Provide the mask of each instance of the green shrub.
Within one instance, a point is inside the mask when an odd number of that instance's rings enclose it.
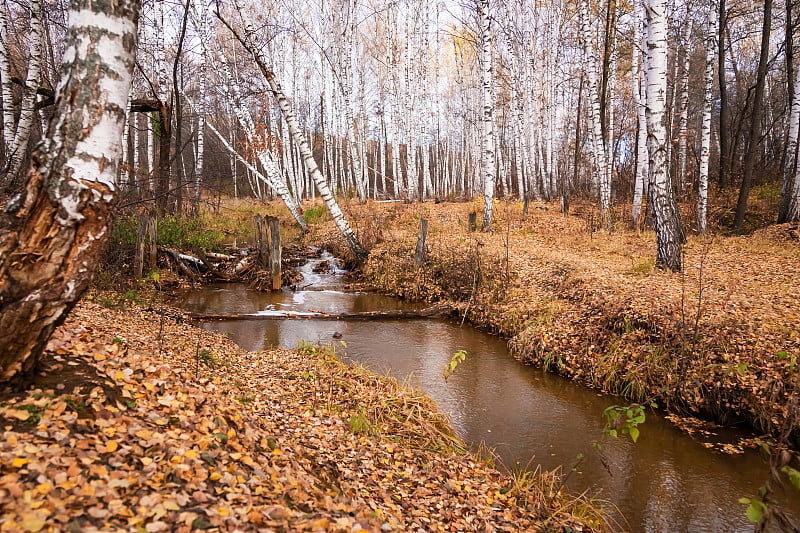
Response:
[[[312,224],[320,221],[325,214],[326,210],[324,205],[320,205],[316,206],[310,207],[303,212],[303,218],[307,223]]]
[[[132,215],[121,217],[116,219],[112,228],[112,232],[110,246],[135,245],[137,240],[138,232],[138,221],[136,217]]]
[[[193,218],[168,216],[157,219],[157,241],[158,245],[187,250],[220,251],[224,236],[222,232],[209,228],[203,217]],[[135,245],[137,241],[139,228],[138,218],[132,215],[117,218],[112,229],[111,246]]]

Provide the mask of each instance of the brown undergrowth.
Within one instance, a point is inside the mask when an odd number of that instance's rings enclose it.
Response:
[[[155,313],[126,302],[121,310],[111,310],[91,302],[81,303],[50,341],[40,376],[23,392],[7,391],[0,399],[0,530],[5,531],[339,531],[590,531],[607,529],[598,508],[586,499],[563,494],[557,474],[512,478],[499,473],[487,462],[465,452],[447,420],[426,395],[359,366],[346,366],[328,349],[308,345],[293,351],[246,352],[222,335],[185,325],[179,312]]]
[[[457,204],[371,204],[367,207],[348,206],[363,228],[380,216],[380,235],[363,270],[365,280],[387,291],[413,300],[448,301],[473,324],[508,338],[513,352],[522,360],[638,402],[655,400],[674,413],[698,415],[722,424],[745,424],[800,447],[800,420],[794,408],[800,368],[800,244],[796,225],[771,226],[744,236],[689,236],[684,253],[684,273],[674,274],[654,268],[655,238],[651,231],[634,232],[618,223],[611,234],[597,230],[591,205],[577,205],[576,215],[564,217],[555,205],[532,204],[524,221],[519,202],[497,202],[492,233],[470,233],[466,224],[469,211],[481,212],[481,201]],[[413,258],[420,216],[429,218],[426,262],[415,265]],[[330,229],[316,228],[334,242]],[[616,218],[625,219],[621,209]]]

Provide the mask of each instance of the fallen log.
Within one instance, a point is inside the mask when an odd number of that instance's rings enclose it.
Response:
[[[171,256],[181,271],[186,275],[192,279],[199,279],[200,275],[200,271],[197,265],[202,265],[202,261],[194,257],[179,253],[178,251],[166,247],[158,246],[158,250]],[[191,269],[184,261],[187,260],[191,261],[196,270]]]
[[[199,254],[199,258],[212,276],[224,281],[232,282],[233,281],[240,281],[240,278],[237,276],[232,276],[227,274],[223,271],[219,270],[216,266],[211,263],[208,258],[208,254],[206,254],[201,251]]]
[[[231,261],[236,259],[236,257],[232,255],[218,253],[212,252],[206,252],[207,258],[219,261]]]
[[[450,311],[450,306],[444,305],[437,305],[418,310],[403,310],[375,311],[344,313],[326,313],[318,311],[275,311],[247,314],[217,314],[187,313],[188,319],[195,321],[223,321],[246,320],[274,320],[297,319],[332,320],[368,320],[410,318],[427,318],[437,316]]]

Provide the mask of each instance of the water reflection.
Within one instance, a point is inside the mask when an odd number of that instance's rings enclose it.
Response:
[[[454,426],[467,442],[492,445],[506,466],[539,464],[548,469],[571,464],[580,453],[586,456],[567,486],[574,491],[589,491],[609,500],[623,512],[633,531],[671,532],[676,531],[752,531],[738,498],[756,493],[768,470],[755,454],[735,458],[714,454],[679,432],[658,416],[649,414],[637,445],[620,439],[604,443],[600,453],[591,444],[602,439],[602,411],[615,400],[511,359],[505,341],[442,319],[370,321],[262,320],[206,323],[204,327],[224,332],[249,351],[276,346],[292,347],[302,340],[335,344],[353,360],[363,362],[380,371],[390,371],[400,379],[409,379],[430,394],[442,410],[451,414]],[[260,293],[235,284],[186,292],[184,308],[198,313],[253,313],[266,309],[337,312],[408,308],[407,304],[397,299],[373,294],[350,294],[332,291]],[[455,351],[465,349],[469,355],[446,383],[441,372]],[[795,516],[800,516],[800,503],[796,497],[786,505]],[[345,350],[332,336],[338,332],[347,346]]]

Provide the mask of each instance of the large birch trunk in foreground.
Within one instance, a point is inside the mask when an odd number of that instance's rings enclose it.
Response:
[[[121,137],[135,56],[139,0],[78,0],[71,5],[60,83],[57,91],[56,109],[47,140],[34,152],[27,176],[27,189],[7,203],[0,225],[0,381],[5,382],[25,376],[34,369],[52,332],[60,325],[85,291],[110,234],[112,214],[109,208],[115,196],[114,184],[121,150]]]
[[[657,264],[674,271],[680,271],[682,259],[681,255],[683,239],[679,214],[667,171],[665,115],[665,107],[667,86],[667,51],[666,47],[667,29],[666,0],[647,0],[645,4],[646,26],[646,90],[648,139],[650,182],[649,201],[653,209],[657,248]]]

